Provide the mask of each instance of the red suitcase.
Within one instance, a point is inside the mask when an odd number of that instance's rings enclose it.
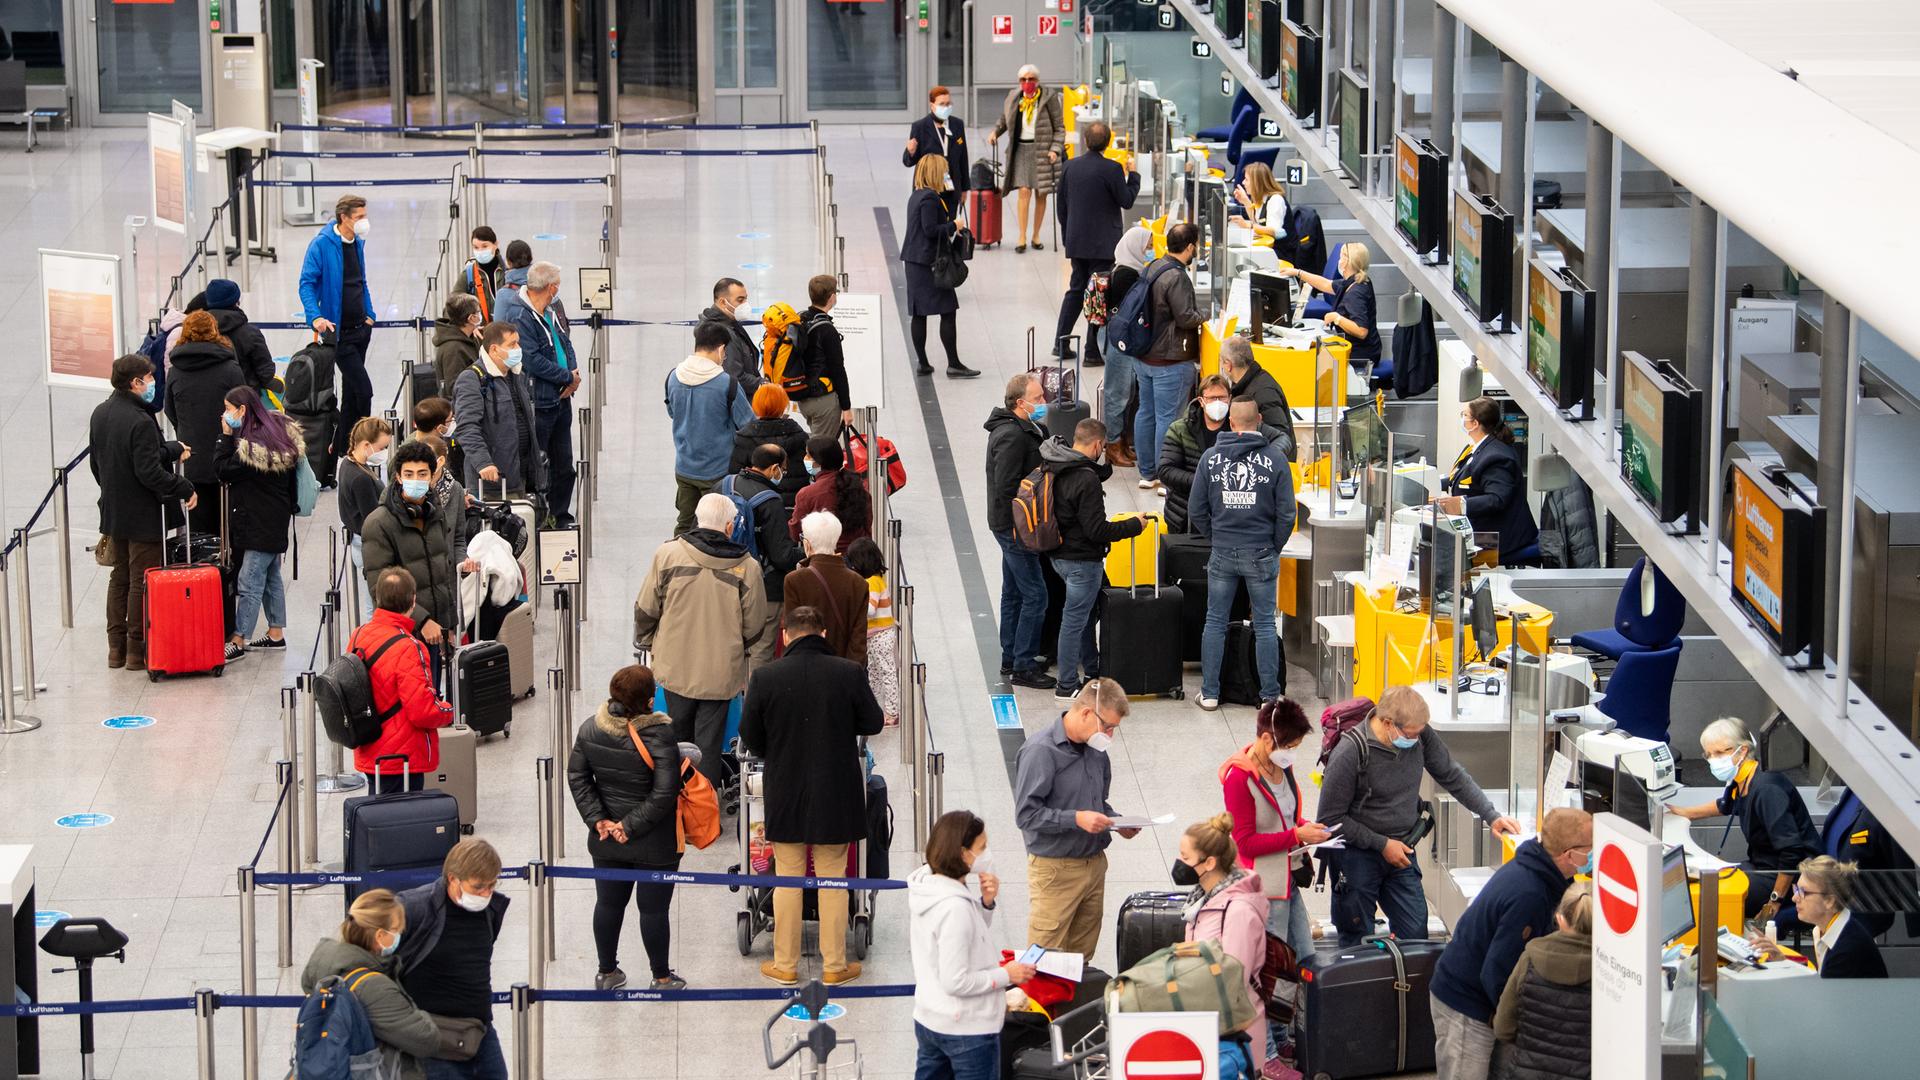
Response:
[[[972,189],[967,192],[965,201],[966,221],[978,247],[994,247],[1001,243],[1003,234],[1001,193],[996,189]]]
[[[224,594],[220,566],[210,563],[165,564],[167,545],[162,543],[163,565],[146,571],[145,635],[147,647],[147,671],[151,682],[166,676],[210,672],[217,677],[224,674],[226,631]],[[190,527],[185,550],[192,551]]]

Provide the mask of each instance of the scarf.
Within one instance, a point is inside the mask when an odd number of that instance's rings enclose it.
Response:
[[[1142,226],[1133,226],[1124,234],[1115,250],[1116,266],[1131,268],[1142,273],[1153,258],[1153,232]]]
[[[1183,907],[1182,914],[1183,920],[1189,924],[1195,923],[1200,912],[1208,900],[1248,875],[1248,871],[1235,866],[1210,890],[1197,885],[1190,893]]]
[[[1022,115],[1023,123],[1030,123],[1034,121],[1035,113],[1040,96],[1037,87],[1032,95],[1023,95],[1020,101],[1019,106]]]

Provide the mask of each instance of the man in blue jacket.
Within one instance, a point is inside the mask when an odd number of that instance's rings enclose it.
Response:
[[[524,303],[510,307],[522,350],[522,370],[532,388],[536,415],[535,445],[545,454],[548,467],[547,516],[563,529],[575,522],[570,509],[577,474],[572,443],[573,411],[571,398],[581,385],[581,362],[571,342],[566,323],[557,316],[556,303],[562,273],[556,265],[545,261],[532,264],[525,286],[519,291]]]
[[[1436,1066],[1439,1080],[1488,1080],[1496,1041],[1491,1022],[1503,991],[1528,941],[1555,931],[1554,912],[1575,874],[1591,871],[1593,852],[1593,817],[1581,809],[1557,808],[1548,812],[1540,835],[1519,845],[1512,860],[1495,872],[1460,918],[1431,978],[1431,1010],[1436,1039]]]
[[[1282,696],[1281,661],[1275,616],[1280,550],[1293,532],[1296,509],[1290,466],[1279,446],[1280,431],[1263,425],[1259,404],[1249,396],[1233,399],[1229,412],[1229,431],[1220,435],[1196,466],[1188,500],[1191,532],[1211,539],[1212,546],[1208,564],[1208,606],[1202,641],[1202,688],[1199,706],[1208,712],[1218,709],[1227,620],[1243,581],[1249,593],[1261,700],[1270,701]]]
[[[665,403],[672,427],[677,518],[674,535],[679,536],[692,528],[695,508],[701,496],[716,489],[730,468],[734,433],[755,419],[746,396],[721,365],[731,334],[719,321],[703,321],[694,328],[694,352],[670,371],[665,382]]]
[[[348,193],[337,200],[334,223],[318,232],[306,250],[298,285],[304,321],[318,333],[336,333],[335,363],[342,376],[339,419],[329,453],[335,458],[345,455],[347,437],[359,420],[372,413],[373,392],[365,361],[376,311],[368,286],[364,242],[370,228],[364,197]]]

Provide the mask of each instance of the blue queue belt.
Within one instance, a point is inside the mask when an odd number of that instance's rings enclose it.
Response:
[[[305,159],[359,159],[464,158],[468,156],[468,151],[464,149],[395,151],[293,151],[273,150],[269,152],[269,157]]]
[[[811,124],[804,122],[753,124],[687,123],[650,123],[622,123],[622,131],[745,131],[768,130],[798,130],[811,128]]]
[[[736,987],[657,990],[644,988],[609,990],[577,989],[531,989],[531,1002],[589,1003],[749,1001],[782,1001],[797,997],[796,989],[775,987]],[[194,997],[37,1003],[0,1005],[0,1016],[25,1019],[154,1012],[192,1012],[196,1006]],[[240,1008],[265,1009],[299,1009],[307,1001],[304,995],[255,995],[216,993],[215,1009]],[[916,988],[911,984],[830,987],[832,999],[873,999],[911,996]],[[511,991],[492,991],[489,996],[493,1005],[511,1005]]]
[[[815,147],[764,149],[683,149],[661,148],[637,148],[621,147],[618,152],[623,156],[713,157],[812,156],[818,152]]]
[[[12,1004],[0,1006],[0,1016],[31,1018],[96,1015],[122,1013],[178,1011],[192,1011],[195,1007],[195,999],[190,997],[132,1000],[107,1000],[87,1002],[45,1002],[22,1005]]]
[[[898,890],[908,888],[904,880],[818,876],[790,877],[771,875],[600,868],[555,865],[547,868],[548,877],[669,884],[711,885],[776,888],[800,888],[862,890]]]
[[[583,184],[604,185],[609,182],[606,176],[584,177],[515,178],[501,177],[468,177],[466,183],[476,185],[579,185]]]
[[[263,188],[272,187],[288,188],[410,186],[438,186],[451,185],[455,180],[451,177],[429,177],[425,178],[334,179],[292,180],[282,179],[268,180],[264,179],[251,181],[251,186]]]

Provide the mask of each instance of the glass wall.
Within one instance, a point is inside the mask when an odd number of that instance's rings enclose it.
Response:
[[[26,64],[26,79],[30,84],[59,85],[68,82],[63,53],[63,0],[0,0],[0,60],[19,60]]]
[[[127,4],[106,0],[92,0],[97,31],[99,74],[99,110],[103,113],[168,112],[171,100],[178,100],[198,110],[202,108],[201,34],[196,3]],[[53,33],[50,45],[58,49],[58,33]],[[13,45],[17,56],[20,46],[16,32]]]
[[[908,22],[905,3],[841,2],[834,0],[807,0],[807,109],[815,111],[846,110],[899,110],[907,107]]]
[[[1108,0],[1088,6],[1094,22],[1093,54],[1097,65],[1110,43],[1116,59],[1125,59],[1130,77],[1153,80],[1160,96],[1175,105],[1184,133],[1191,134],[1204,128],[1229,124],[1232,93],[1223,94],[1221,80],[1226,68],[1216,59],[1195,59],[1191,54],[1192,33],[1182,24],[1175,30],[1157,26],[1156,10],[1130,1]],[[1084,73],[1075,73],[1076,83]]]
[[[315,23],[312,34],[318,59],[325,63],[318,80],[319,109],[323,117],[381,124],[393,123],[387,2],[383,0],[314,0]]]

